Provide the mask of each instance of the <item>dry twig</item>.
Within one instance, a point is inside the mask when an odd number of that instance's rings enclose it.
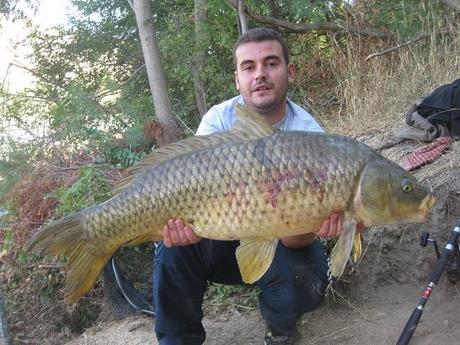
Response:
[[[373,53],[367,56],[364,60],[366,61],[370,59],[375,57],[384,55],[397,50],[404,47],[417,42],[421,40],[425,39],[431,36],[434,33],[423,33],[425,34],[420,34],[414,38],[410,40],[379,52]],[[441,31],[435,34],[437,35],[441,35],[446,34],[452,32],[449,30],[447,31]]]

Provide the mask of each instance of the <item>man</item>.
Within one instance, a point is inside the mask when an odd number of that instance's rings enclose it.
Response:
[[[156,314],[155,330],[160,345],[199,345],[205,341],[205,332],[202,325],[203,312],[201,308],[208,281],[226,284],[243,284],[235,257],[238,241],[214,241],[197,237],[190,226],[185,225],[181,219],[170,219],[164,230],[164,241],[159,245],[154,262],[154,302]],[[262,28],[248,30],[236,43],[233,52],[235,67],[235,83],[240,95],[211,108],[204,116],[197,131],[197,136],[230,129],[235,121],[234,105],[240,102],[264,116],[270,124],[282,130],[300,130],[323,131],[317,122],[303,109],[286,98],[288,85],[295,78],[295,66],[290,64],[286,43],[276,31]],[[333,214],[315,234],[305,234],[281,238],[272,264],[269,269],[255,284],[262,290],[259,299],[260,310],[267,327],[265,345],[292,345],[297,337],[296,323],[304,313],[316,309],[323,301],[328,282],[328,259],[323,245],[317,237],[337,237],[341,231],[341,215]]]

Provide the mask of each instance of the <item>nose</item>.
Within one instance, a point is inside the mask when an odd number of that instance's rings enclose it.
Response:
[[[264,65],[262,64],[257,66],[256,69],[255,77],[256,81],[263,80],[267,79],[266,78],[266,70]]]

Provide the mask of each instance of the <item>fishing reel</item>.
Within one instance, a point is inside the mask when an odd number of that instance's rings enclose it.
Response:
[[[456,284],[460,279],[460,244],[457,243],[452,254],[446,264],[446,274],[447,278],[452,284]],[[430,237],[430,233],[426,231],[423,231],[420,236],[420,245],[425,248],[429,243],[433,243],[434,250],[438,260],[441,256],[440,252],[439,247],[436,241],[433,237]]]

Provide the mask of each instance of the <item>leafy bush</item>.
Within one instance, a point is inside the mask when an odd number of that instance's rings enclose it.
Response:
[[[260,289],[254,286],[236,285],[227,285],[215,283],[210,283],[206,292],[205,299],[212,304],[235,304],[246,307],[251,308],[256,308],[258,304],[257,299]]]
[[[79,179],[69,187],[60,187],[55,193],[55,195],[58,199],[58,205],[55,212],[57,216],[61,216],[70,213],[76,212],[91,205],[105,201],[111,196],[109,183],[101,170],[91,166],[81,167],[79,173]]]
[[[109,147],[104,151],[104,155],[107,160],[113,164],[119,164],[121,168],[125,169],[131,166],[135,163],[141,160],[146,156],[145,152],[134,152],[127,148]]]

